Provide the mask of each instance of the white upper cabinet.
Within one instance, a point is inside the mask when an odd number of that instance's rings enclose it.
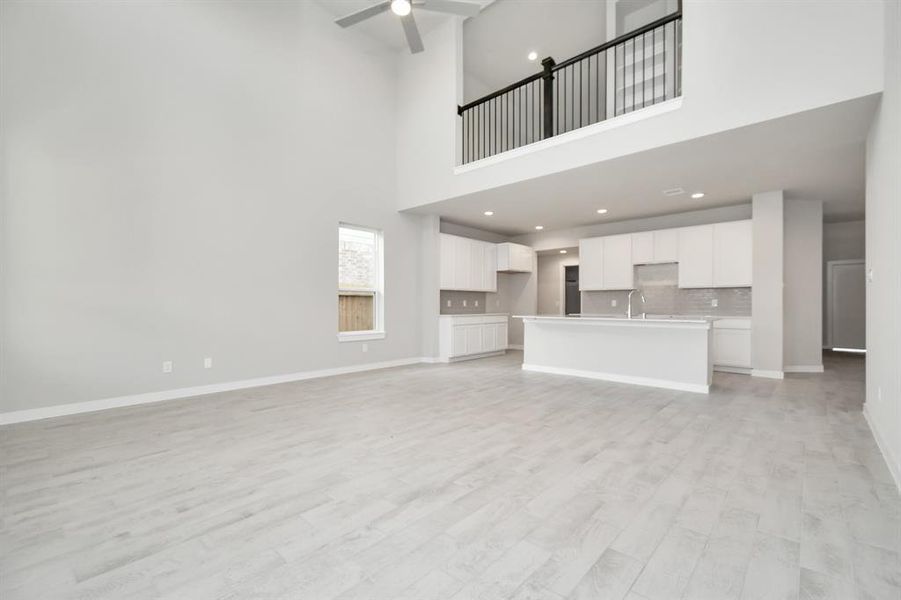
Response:
[[[680,288],[706,288],[713,287],[713,225],[703,225],[683,228],[678,231],[678,284]]]
[[[440,237],[440,264],[439,268],[440,276],[440,289],[454,289],[455,277],[455,261],[456,255],[455,247],[456,237],[442,234]]]
[[[633,284],[632,245],[631,234],[605,237],[580,239],[579,274],[580,290],[588,291],[595,290],[614,290],[631,289]]]
[[[743,287],[752,285],[752,220],[721,223],[713,224],[713,284],[717,287]]]
[[[678,229],[673,229],[635,233],[631,234],[632,242],[632,261],[633,265],[678,262]]]
[[[597,290],[603,290],[603,285],[604,249],[603,238],[589,238],[580,240],[579,245],[579,289],[584,291]]]
[[[648,232],[632,233],[632,263],[636,265],[643,264],[647,264],[655,262],[654,257],[654,232]]]
[[[497,244],[487,243],[484,246],[485,253],[484,260],[482,264],[482,279],[483,287],[486,291],[497,292],[497,272],[496,268],[497,262]]]
[[[660,263],[678,262],[678,241],[679,229],[667,229],[653,232],[654,240],[654,262]]]
[[[496,291],[497,287],[496,264],[496,253],[495,244],[447,234],[440,234],[440,288],[444,290],[479,291]]]
[[[500,272],[531,272],[533,268],[534,252],[532,248],[520,244],[510,243],[502,243],[496,245],[497,255],[497,265],[496,270]]]
[[[680,288],[751,287],[752,257],[752,222],[747,220],[689,227],[584,239],[580,240],[580,291],[634,289],[634,265],[678,262],[678,283]]]
[[[632,253],[632,238],[630,234],[602,237],[604,243],[603,256],[603,289],[612,290],[621,290],[632,289],[634,285]]]

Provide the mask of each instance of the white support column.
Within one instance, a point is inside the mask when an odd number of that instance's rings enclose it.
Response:
[[[782,190],[754,194],[752,199],[753,239],[752,335],[752,375],[780,379],[784,376],[783,363],[783,322],[784,308],[783,291],[784,251],[784,202]]]
[[[438,342],[438,333],[440,306],[440,221],[438,216],[426,215],[421,217],[421,231],[419,277],[421,317],[420,322],[421,355],[424,360],[437,360],[439,351]]]

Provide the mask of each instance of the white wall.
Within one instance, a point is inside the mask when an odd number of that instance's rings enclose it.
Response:
[[[567,254],[556,253],[539,255],[537,262],[537,314],[563,314],[565,302],[564,279],[564,266],[579,265],[578,247],[567,248]]]
[[[865,413],[895,478],[895,482],[901,487],[901,360],[901,246],[901,3],[889,0],[884,3],[885,12],[885,89],[879,110],[872,125],[867,144],[866,187],[866,266],[872,273],[872,282],[867,285],[867,369]]]
[[[703,0],[685,0],[683,10],[683,103],[680,109],[624,126],[563,143],[545,141],[535,146],[543,149],[454,174],[457,152],[450,146],[456,139],[458,124],[454,103],[460,100],[460,87],[452,84],[461,79],[462,66],[455,45],[461,40],[449,27],[426,38],[427,52],[403,65],[402,125],[399,144],[399,164],[409,166],[400,174],[399,207],[410,208],[626,155],[876,93],[882,90],[882,8],[879,3],[850,0],[812,3],[800,0],[764,0],[752,2],[711,2]],[[798,23],[814,24],[800,44]],[[804,72],[803,85],[799,85],[798,74]]]
[[[784,202],[784,300],[783,351],[784,371],[815,369],[822,367],[823,327],[822,307],[823,283],[823,205],[819,200],[791,199]]]
[[[1,412],[318,369],[420,356],[420,267],[421,218],[396,213],[396,160],[389,148],[396,131],[396,61],[382,46],[332,26],[332,17],[314,2],[3,2],[0,36],[3,181]],[[358,343],[337,343],[337,225],[340,220],[385,230],[387,339],[369,342],[366,355]],[[174,360],[174,373],[161,374],[161,361]],[[213,356],[213,370],[201,368],[205,356]]]

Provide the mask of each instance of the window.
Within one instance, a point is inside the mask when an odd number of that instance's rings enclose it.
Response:
[[[382,235],[380,231],[340,223],[339,229],[338,258],[338,332],[339,340],[344,341],[379,339],[384,337],[383,320],[383,246]]]

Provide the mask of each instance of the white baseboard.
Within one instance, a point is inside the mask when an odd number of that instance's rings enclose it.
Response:
[[[325,377],[403,366],[436,360],[429,357],[410,358],[302,372],[197,386],[131,395],[24,410],[0,413],[0,425],[5,425],[69,415],[93,412],[114,408],[125,407],[236,390]]]
[[[571,376],[644,386],[707,394],[709,390],[709,385],[694,384],[660,379],[630,376],[592,371],[535,365],[523,364],[522,369],[528,371]]]
[[[520,351],[524,349],[524,346],[521,344],[508,344],[507,349],[514,350],[520,350]]]
[[[786,366],[782,369],[784,373],[824,373],[824,368],[822,364],[819,365],[796,365]]]
[[[506,350],[500,350],[498,351],[494,351],[476,354],[460,356],[458,357],[446,357],[437,359],[436,362],[450,363],[461,362],[465,361],[485,358],[504,354]]]
[[[878,428],[874,426],[874,423],[870,415],[868,408],[869,403],[864,402],[863,414],[871,432],[893,478],[899,493],[901,493],[901,460],[893,455]]]
[[[751,376],[758,377],[774,379],[784,379],[784,371],[769,370],[755,369],[751,369]]]
[[[746,367],[739,367],[723,365],[714,365],[712,369],[716,372],[725,372],[730,373],[750,375],[752,370]]]

